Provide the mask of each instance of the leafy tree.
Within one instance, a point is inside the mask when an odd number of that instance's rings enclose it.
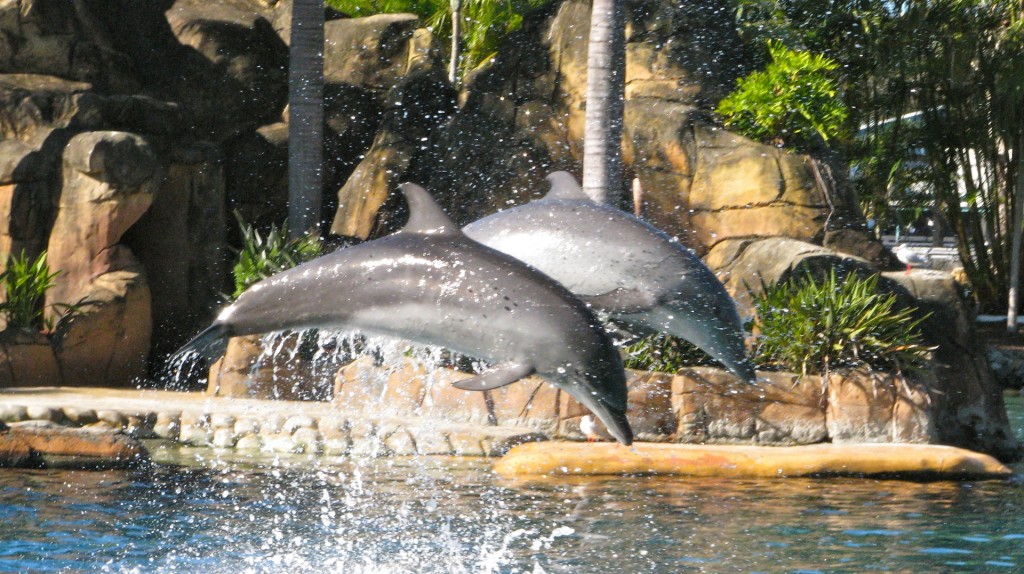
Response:
[[[790,50],[778,41],[770,40],[767,45],[771,61],[764,69],[739,80],[736,90],[720,102],[716,112],[722,117],[726,126],[744,135],[763,142],[800,148],[811,147],[817,136],[826,141],[845,134],[848,110],[838,96],[838,85],[830,76],[838,67],[837,63],[823,56],[804,51]]]
[[[878,216],[885,217],[888,208],[923,191],[939,210],[957,238],[962,265],[983,308],[994,310],[1007,299],[1011,276],[1012,245],[1021,228],[1012,221],[1018,210],[1021,147],[1024,140],[1024,24],[1020,0],[736,0],[739,29],[751,41],[777,40],[794,49],[806,49],[836,60],[842,73],[840,89],[850,111],[849,124],[860,132],[855,144],[844,150],[856,167],[863,203]]]

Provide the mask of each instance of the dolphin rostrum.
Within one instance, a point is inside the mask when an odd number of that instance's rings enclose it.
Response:
[[[742,379],[753,382],[757,376],[745,353],[741,322],[734,303],[722,284],[695,254],[655,227],[619,209],[595,202],[583,193],[573,176],[566,172],[554,172],[547,177],[552,189],[544,198],[490,215],[466,226],[463,230],[470,238],[517,258],[555,279],[583,300],[638,331],[666,332],[690,341],[723,364]]]
[[[617,441],[629,446],[633,435],[626,417],[627,390],[624,369],[615,345],[591,310],[561,285],[519,261],[467,238],[422,187],[408,183],[399,186],[409,205],[410,216],[407,225],[397,233],[353,247],[344,248],[279,273],[253,285],[219,315],[215,322],[178,352],[194,351],[212,360],[223,353],[228,337],[291,329],[353,329],[372,334],[394,336],[427,345],[438,345],[495,365],[477,376],[454,385],[465,390],[488,390],[503,386],[535,373],[569,394],[597,415]]]

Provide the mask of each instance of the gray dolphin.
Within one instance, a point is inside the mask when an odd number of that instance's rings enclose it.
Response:
[[[523,261],[558,281],[586,302],[640,331],[666,332],[691,342],[719,361],[742,379],[753,382],[757,376],[744,350],[742,325],[734,303],[722,284],[695,254],[653,226],[619,209],[595,202],[583,193],[574,177],[566,172],[554,172],[547,177],[552,189],[544,198],[490,215],[464,227],[463,232],[473,239]]]
[[[228,337],[287,329],[346,328],[374,334],[396,336],[422,344],[438,345],[496,365],[483,373],[455,385],[466,390],[495,389],[535,373],[568,393],[598,416],[618,441],[629,446],[633,435],[626,417],[627,390],[624,369],[616,348],[591,310],[557,282],[511,257],[468,239],[422,187],[407,183],[400,186],[410,207],[409,224],[393,235],[330,253],[254,284],[220,314],[213,324],[177,352],[193,351],[213,359],[223,354]]]

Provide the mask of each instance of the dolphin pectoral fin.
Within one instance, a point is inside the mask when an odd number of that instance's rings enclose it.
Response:
[[[612,291],[602,294],[590,296],[578,296],[582,301],[594,307],[608,312],[626,314],[639,313],[650,309],[657,305],[657,300],[651,293],[642,290],[618,288]]]
[[[474,377],[453,383],[454,387],[469,391],[483,391],[496,389],[515,382],[535,372],[533,365],[518,363],[505,363],[488,370]]]

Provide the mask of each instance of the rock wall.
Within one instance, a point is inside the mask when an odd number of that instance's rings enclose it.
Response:
[[[860,371],[833,373],[825,380],[816,376],[799,377],[789,373],[760,372],[758,386],[741,383],[725,371],[712,368],[688,368],[674,374],[629,371],[628,418],[639,441],[702,443],[751,443],[773,445],[880,442],[937,443],[941,420],[928,391],[930,382]],[[385,369],[362,358],[338,371],[333,402],[348,417],[361,412],[392,416],[414,416],[488,425],[531,428],[552,438],[581,438],[579,419],[589,412],[569,395],[536,377],[487,392],[468,392],[451,387],[452,382],[472,376],[458,371],[429,369],[420,364],[408,363]]]

